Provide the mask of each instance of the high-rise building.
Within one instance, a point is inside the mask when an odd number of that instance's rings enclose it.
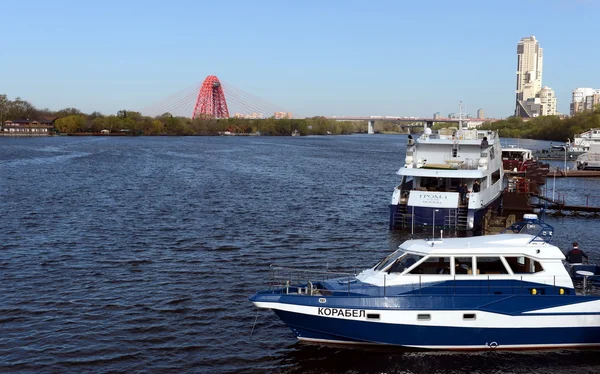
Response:
[[[549,86],[544,86],[539,93],[540,102],[542,106],[541,111],[542,111],[541,115],[555,115],[557,111],[557,99],[553,90]]]
[[[440,112],[436,112],[435,114],[434,112],[433,118],[434,120],[442,118],[441,117],[441,116]]]
[[[477,118],[479,119],[483,119],[485,118],[484,111],[483,109],[478,109],[477,112]]]
[[[543,56],[543,51],[534,35],[521,39],[517,46],[517,75],[516,98],[516,104],[515,115],[521,117],[534,117],[538,115],[552,114],[556,114],[556,101],[552,107],[552,102],[547,100],[549,92],[545,91],[545,104],[539,95],[542,88]],[[555,98],[553,91],[552,98]]]
[[[593,110],[597,105],[600,105],[600,89],[584,88],[578,88],[572,91],[572,101],[570,105],[570,115],[574,115],[580,112]]]

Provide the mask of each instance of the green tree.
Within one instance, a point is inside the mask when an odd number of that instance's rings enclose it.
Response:
[[[81,115],[72,115],[60,118],[55,122],[55,127],[62,133],[73,133],[78,132],[85,131],[86,127],[86,120],[85,116]]]

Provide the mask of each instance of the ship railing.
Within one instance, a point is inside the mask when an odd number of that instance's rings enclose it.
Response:
[[[530,243],[551,243],[553,238],[554,228],[550,225],[543,222],[539,220],[527,220],[523,221],[520,221],[513,224],[500,233],[505,233],[526,234],[534,236],[530,241]]]
[[[444,162],[449,165],[451,165],[457,170],[478,170],[478,165],[476,160],[469,158],[461,159],[457,157],[453,157],[452,153],[445,153],[444,158]]]
[[[319,290],[324,290],[318,286],[327,281],[336,280],[338,284],[345,285],[341,288],[349,294],[350,294],[351,285],[356,282],[355,274],[331,270],[327,268],[323,270],[287,267],[275,265],[270,265],[270,290],[279,290],[285,294],[297,294],[314,295],[319,294]]]
[[[583,282],[574,280],[573,287],[563,286],[565,277],[550,276],[542,277],[531,274],[524,275],[494,274],[480,274],[476,275],[466,274],[457,275],[445,274],[435,274],[419,275],[414,282],[409,283],[397,284],[398,279],[396,275],[383,274],[383,285],[375,285],[359,282],[354,274],[347,272],[332,271],[327,269],[323,270],[301,269],[271,265],[270,290],[278,294],[287,294],[313,296],[351,296],[362,296],[381,297],[416,294],[435,295],[496,295],[500,296],[525,295],[560,295],[589,294],[600,295],[600,279],[596,280],[590,279],[583,290]]]

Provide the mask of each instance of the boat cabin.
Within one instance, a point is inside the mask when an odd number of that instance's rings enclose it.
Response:
[[[501,149],[497,134],[491,131],[486,131],[463,129],[447,133],[441,131],[435,132],[426,127],[424,134],[415,140],[409,138],[404,166],[396,173],[402,177],[400,183],[394,190],[390,207],[390,226],[400,225],[404,227],[423,226],[438,226],[470,229],[476,227],[485,209],[492,205],[498,205],[502,190],[503,169],[500,157]]]
[[[503,167],[505,171],[518,171],[522,172],[526,170],[529,165],[535,162],[533,156],[532,150],[521,148],[511,147],[509,148],[502,148],[502,161]]]
[[[430,286],[439,288],[439,282],[458,281],[488,282],[495,281],[512,281],[544,284],[562,288],[564,292],[573,289],[573,282],[562,262],[565,258],[561,250],[543,240],[536,240],[538,236],[526,234],[510,234],[506,233],[490,236],[463,238],[452,238],[440,240],[409,240],[402,244],[399,249],[377,263],[374,267],[358,275],[357,280],[376,286],[391,287],[418,284],[421,289]],[[500,282],[496,284],[504,288],[508,284]],[[470,283],[462,284],[466,287],[472,287]]]

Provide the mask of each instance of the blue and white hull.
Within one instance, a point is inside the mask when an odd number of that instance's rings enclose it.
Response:
[[[529,295],[501,297],[489,296],[484,297],[448,296],[412,296],[364,298],[342,297],[320,297],[304,296],[300,302],[297,296],[286,296],[262,295],[258,293],[250,299],[259,307],[272,309],[282,321],[286,323],[299,339],[308,341],[351,344],[381,344],[426,349],[474,350],[497,349],[541,349],[567,347],[583,347],[600,346],[600,297],[577,298],[562,296],[535,296]],[[412,308],[394,307],[389,305],[412,305]],[[443,308],[444,305],[455,305],[455,308]],[[462,309],[462,305],[471,307]]]
[[[538,349],[600,346],[600,293],[595,280],[597,268],[570,269],[586,279],[576,288],[575,278],[563,265],[564,255],[558,247],[551,245],[555,229],[529,215],[524,221],[513,224],[503,233],[495,235],[431,240],[408,240],[372,267],[356,275],[306,270],[272,267],[271,288],[255,294],[249,298],[257,307],[273,310],[291,329],[299,339],[320,342],[358,344],[377,344],[417,348],[463,350],[507,349]]]

